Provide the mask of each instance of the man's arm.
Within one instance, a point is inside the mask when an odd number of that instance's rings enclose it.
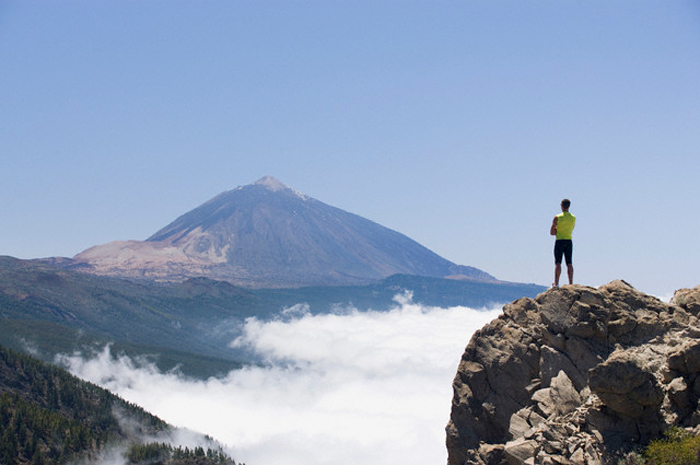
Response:
[[[550,230],[550,235],[556,235],[557,231],[557,226],[558,218],[555,216],[552,223]]]

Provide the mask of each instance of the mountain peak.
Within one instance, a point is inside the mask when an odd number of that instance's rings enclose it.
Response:
[[[267,188],[272,191],[278,191],[288,189],[290,188],[275,178],[268,175],[261,178],[253,184],[256,185],[263,186]]]
[[[405,236],[366,219],[315,200],[287,186],[271,176],[264,176],[253,184],[226,191],[181,216],[144,241],[119,241],[88,249],[75,257],[76,262],[91,265],[95,273],[115,276],[165,280],[176,280],[197,276],[226,281],[248,287],[289,287],[315,285],[353,285],[383,279],[393,274],[403,274],[434,277],[464,275],[475,279],[494,280],[492,276],[474,268],[457,266]]]

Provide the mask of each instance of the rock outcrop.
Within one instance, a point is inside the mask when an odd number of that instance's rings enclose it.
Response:
[[[678,290],[669,304],[642,293],[619,279],[597,289],[578,285],[550,289],[533,299],[523,298],[505,306],[502,315],[474,334],[465,351],[453,384],[454,391],[451,418],[447,426],[448,465],[481,464],[613,464],[626,454],[645,445],[672,425],[699,430],[700,367],[700,288]]]

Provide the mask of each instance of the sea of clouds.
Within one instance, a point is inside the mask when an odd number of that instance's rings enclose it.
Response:
[[[264,364],[230,372],[226,377],[203,380],[186,379],[174,373],[162,373],[149,364],[111,355],[108,349],[93,358],[74,356],[63,358],[72,373],[106,388],[174,425],[207,434],[225,445],[233,458],[248,465],[354,465],[358,463],[392,465],[446,463],[445,429],[449,419],[452,395],[451,384],[464,348],[475,331],[499,315],[501,306],[492,309],[446,308],[426,307],[412,303],[409,295],[397,296],[395,308],[387,312],[348,310],[331,314],[311,315],[300,305],[274,321],[247,320],[242,331],[230,344],[250,349],[264,360]]]

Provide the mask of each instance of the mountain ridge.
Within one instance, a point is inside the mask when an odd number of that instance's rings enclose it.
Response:
[[[203,276],[248,287],[294,287],[312,285],[343,285],[366,284],[396,274],[405,274],[431,277],[497,281],[493,276],[477,268],[455,264],[404,235],[357,215],[326,204],[292,189],[271,176],[265,176],[253,184],[226,191],[180,216],[144,241],[116,241],[90,248],[76,255],[70,265],[90,273],[136,279],[183,280],[190,277]]]
[[[312,314],[333,312],[338,307],[382,311],[395,307],[394,296],[411,292],[414,303],[429,306],[462,306],[481,308],[523,296],[534,296],[545,289],[541,286],[515,283],[460,281],[404,275],[396,275],[367,285],[306,287],[265,289],[248,289],[203,277],[190,278],[182,282],[157,282],[150,280],[129,280],[83,273],[41,260],[24,260],[0,256],[0,345],[41,355],[42,359],[50,361],[55,354],[87,350],[110,343],[116,351],[131,354],[157,354],[157,364],[164,372],[179,366],[186,375],[205,378],[227,372],[249,360],[246,355],[229,348],[232,331],[250,317],[266,320],[275,318],[286,308],[299,304],[307,305]]]

